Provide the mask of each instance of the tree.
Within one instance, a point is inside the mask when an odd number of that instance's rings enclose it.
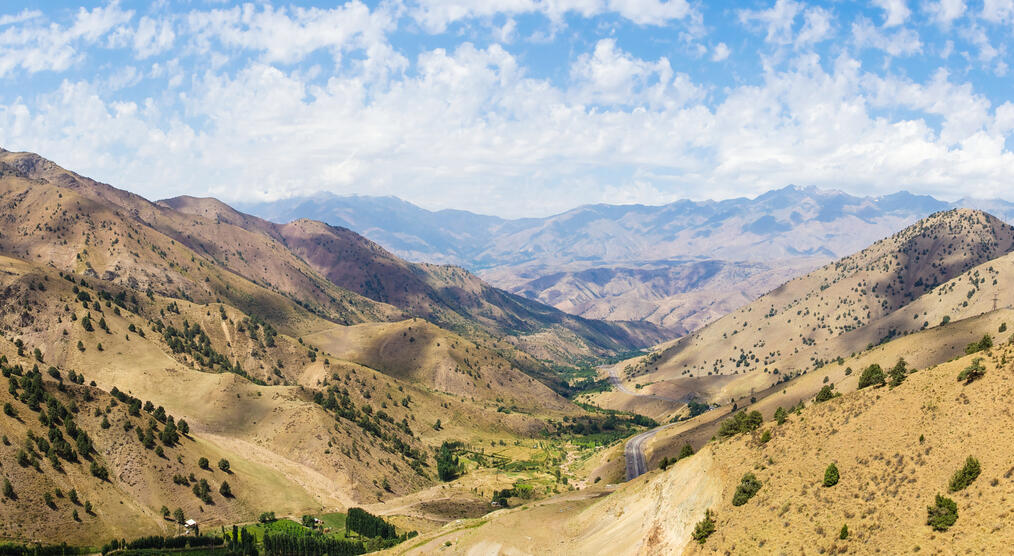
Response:
[[[171,516],[171,512],[167,506],[163,505],[161,508],[161,512],[163,519],[167,519]]]
[[[839,471],[835,463],[832,462],[826,469],[823,481],[823,487],[831,487],[836,485],[839,481],[840,476]]]
[[[441,420],[438,418],[434,424],[433,429],[437,431],[441,430],[442,428]]]
[[[304,527],[311,528],[315,527],[315,521],[316,521],[314,517],[310,515],[302,515],[301,522]]]
[[[198,466],[202,469],[208,470],[210,468],[209,466],[209,462],[208,458],[204,457],[200,457],[198,461]]]
[[[843,540],[847,539],[849,535],[849,531],[847,525],[848,524],[843,524],[843,526],[839,534],[839,539]]]
[[[967,385],[981,378],[985,375],[985,368],[982,364],[983,358],[977,356],[970,365],[961,371],[957,377],[958,381],[964,381]]]
[[[84,504],[85,512],[90,515],[93,513],[92,505],[91,502],[86,500]]]
[[[231,472],[230,471],[230,464],[228,460],[223,458],[219,460],[218,465],[219,469],[227,473]]]
[[[937,531],[944,531],[950,528],[956,522],[958,515],[956,502],[937,493],[935,500],[935,504],[927,507],[928,515],[927,524]]]
[[[892,388],[900,385],[905,380],[907,373],[908,375],[907,362],[901,357],[896,364],[888,373],[890,377],[890,385]]]
[[[229,483],[227,481],[223,481],[221,485],[219,490],[220,494],[224,497],[229,498],[233,497]]]
[[[439,478],[444,482],[448,482],[453,480],[460,476],[463,470],[463,466],[461,465],[457,456],[453,454],[452,450],[457,444],[444,441],[439,449],[436,457],[438,474]]]
[[[183,510],[180,508],[176,508],[173,512],[173,517],[177,523],[182,524],[185,522],[185,516]]]
[[[4,412],[7,416],[15,418],[17,417],[17,412],[15,408],[9,402],[4,404]]]
[[[40,362],[40,363],[44,361],[43,359],[43,355],[40,349],[39,348],[35,348],[33,354],[36,361]]]
[[[724,438],[730,437],[740,433],[748,432],[758,429],[763,422],[763,418],[759,411],[754,410],[748,413],[744,412],[740,412],[722,422],[718,433],[719,437]]]
[[[989,334],[985,334],[979,341],[968,344],[965,349],[965,354],[970,354],[989,349],[993,346],[993,342],[992,338]]]
[[[821,403],[829,400],[835,397],[834,391],[832,385],[824,385],[820,390],[816,396],[814,400],[817,403]]]
[[[181,419],[177,424],[178,430],[186,437],[189,433],[189,425],[185,420]]]
[[[776,410],[774,414],[775,419],[778,425],[782,425],[786,421],[787,415],[786,411],[780,405]]]
[[[772,437],[771,432],[770,430],[765,430],[762,434],[760,438],[760,443],[765,444],[770,441]]]
[[[709,508],[706,512],[704,519],[697,523],[691,537],[700,544],[704,544],[709,536],[715,532],[716,526],[714,519],[714,514]]]
[[[858,385],[858,389],[862,389],[871,386],[880,387],[886,384],[884,373],[881,367],[877,364],[871,364],[861,374]]]
[[[684,459],[693,455],[694,451],[692,445],[686,443],[681,449],[676,459],[678,461]]]
[[[949,491],[954,492],[962,490],[970,485],[981,473],[981,467],[979,461],[972,456],[968,456],[962,468],[955,472],[949,484]]]
[[[15,499],[16,495],[12,485],[8,479],[4,477],[3,484],[3,496],[9,499]]]
[[[737,487],[732,502],[733,506],[742,506],[758,492],[763,484],[751,473],[747,473],[742,477],[741,482]]]

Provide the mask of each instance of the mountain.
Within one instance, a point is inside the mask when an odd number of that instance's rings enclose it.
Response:
[[[813,372],[834,362],[841,368],[842,358],[896,338],[939,327],[992,310],[995,297],[998,308],[1014,304],[1014,299],[1000,283],[1014,270],[1014,228],[987,213],[965,209],[955,209],[933,215],[865,249],[791,281],[714,322],[622,368],[621,378],[643,386],[641,391],[675,399],[697,398],[715,403],[738,402],[772,390],[791,377]],[[602,394],[601,404],[629,409],[638,401],[614,393]]]
[[[266,510],[286,515],[333,511],[421,492],[440,484],[435,453],[445,440],[482,450],[489,442],[511,447],[517,459],[536,457],[576,420],[600,426],[607,418],[582,410],[542,382],[563,386],[551,362],[624,352],[657,340],[657,328],[586,320],[491,287],[459,268],[407,263],[353,232],[306,220],[280,226],[236,211],[214,200],[180,199],[157,203],[73,173],[32,153],[0,152],[0,368],[8,385],[0,394],[0,476],[12,486],[0,496],[0,539],[97,546],[111,539],[175,532],[177,525],[164,519],[161,508],[179,509],[207,530],[254,520]],[[550,478],[548,463],[526,468],[525,477]]]
[[[428,211],[392,197],[343,197],[329,196],[245,205],[247,211],[280,223],[310,217],[358,231],[410,260],[456,263],[475,271],[496,286],[580,316],[613,320],[646,320],[679,334],[693,330],[766,291],[827,262],[853,252],[932,213],[956,207],[987,208],[1002,218],[1014,217],[1014,205],[1003,201],[961,200],[953,204],[905,192],[876,197],[858,197],[838,191],[790,186],[758,196],[717,201],[680,201],[660,206],[630,205],[587,205],[550,217],[509,220],[457,211]]]

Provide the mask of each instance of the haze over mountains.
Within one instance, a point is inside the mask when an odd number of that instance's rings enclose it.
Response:
[[[836,258],[848,255],[932,213],[956,207],[983,208],[1004,219],[1014,218],[1014,203],[965,199],[953,203],[905,192],[877,197],[858,197],[838,191],[790,186],[755,197],[715,201],[680,201],[660,206],[628,205],[587,205],[551,217],[510,220],[453,210],[429,211],[393,197],[341,197],[325,195],[241,206],[249,212],[282,224],[300,218],[311,218],[355,230],[407,259],[462,265],[500,287],[576,315],[607,320],[646,320],[680,333],[700,327],[782,283]]]

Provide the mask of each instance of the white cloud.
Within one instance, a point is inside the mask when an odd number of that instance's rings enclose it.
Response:
[[[820,42],[828,38],[832,30],[832,14],[828,11],[822,8],[808,8],[804,13],[804,24],[795,41],[797,45],[808,45]]]
[[[140,19],[133,37],[133,47],[139,59],[144,59],[166,51],[172,46],[176,35],[171,21],[165,19],[158,21],[145,16]]]
[[[964,15],[966,8],[964,0],[938,0],[940,1],[928,4],[927,9],[935,21],[944,26],[950,25],[954,20],[959,18]]]
[[[0,78],[18,69],[33,73],[44,71],[62,71],[68,69],[81,55],[78,48],[95,44],[101,39],[129,21],[133,16],[133,12],[121,10],[117,2],[112,2],[104,7],[98,7],[91,10],[79,9],[70,25],[64,26],[54,23],[48,25],[34,12],[22,12],[14,16],[7,16],[7,24],[20,23],[17,25],[9,25],[0,32]]]
[[[904,24],[910,15],[910,11],[905,0],[873,0],[873,3],[885,11],[885,20],[883,24],[884,27],[891,27]]]
[[[1010,21],[1014,15],[1014,0],[984,0],[981,15],[984,19],[993,22],[1001,22]]]
[[[187,18],[190,32],[199,51],[210,52],[216,42],[228,48],[248,49],[262,52],[265,62],[295,63],[316,50],[327,48],[340,52],[351,47],[365,47],[384,40],[385,33],[395,27],[395,15],[383,7],[373,11],[360,1],[353,0],[333,9],[303,8],[276,9],[269,4],[259,7],[249,3],[231,9],[191,12]]]
[[[738,16],[741,23],[748,25],[759,25],[766,31],[766,42],[780,44],[788,44],[792,42],[793,38],[792,30],[795,19],[802,9],[800,4],[792,0],[778,0],[771,8],[764,10],[739,10]]]
[[[728,58],[731,52],[728,46],[723,42],[719,42],[714,48],[712,53],[711,60],[716,62],[724,60]]]
[[[450,24],[463,20],[489,18],[500,14],[513,15],[539,13],[558,24],[568,12],[587,17],[609,13],[614,13],[636,24],[659,26],[674,20],[681,20],[693,14],[694,10],[686,0],[501,0],[494,2],[487,0],[414,0],[409,8],[409,14],[430,33],[443,33]]]
[[[922,43],[917,32],[911,29],[903,27],[893,31],[883,31],[864,18],[859,18],[852,25],[853,40],[858,48],[873,48],[881,50],[893,57],[906,56],[921,52],[922,48]]]
[[[38,10],[31,10],[25,9],[16,14],[4,15],[0,16],[0,27],[23,22],[43,16],[42,12]]]

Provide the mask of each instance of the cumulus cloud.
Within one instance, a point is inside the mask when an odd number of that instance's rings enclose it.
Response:
[[[134,12],[121,10],[117,2],[90,10],[80,7],[70,25],[47,24],[37,11],[23,11],[17,14],[4,16],[0,21],[0,78],[18,69],[31,73],[43,71],[62,71],[70,67],[80,56],[79,48],[93,45],[132,18]]]
[[[907,5],[905,0],[874,0],[874,4],[881,8],[885,13],[884,27],[891,27],[904,24],[909,17],[911,13]]]
[[[845,18],[834,10],[786,0],[727,15],[756,35],[685,40],[666,27],[658,35],[685,49],[654,50],[613,31],[616,18],[568,43],[573,50],[547,70],[516,37],[527,13],[599,16],[608,10],[640,35],[658,18],[676,18],[681,33],[698,15],[681,3],[574,0],[507,1],[495,15],[483,2],[433,3],[428,17],[421,3],[383,3],[373,9],[355,0],[332,9],[279,7],[264,3],[180,13],[132,15],[117,4],[72,13],[63,23],[26,11],[17,25],[0,26],[0,48],[14,55],[0,58],[0,76],[71,67],[92,49],[123,48],[128,62],[64,75],[40,92],[0,99],[0,146],[39,152],[72,169],[155,198],[187,193],[248,200],[330,191],[341,194],[394,194],[433,208],[454,207],[514,216],[552,213],[582,202],[661,202],[677,196],[720,197],[754,194],[790,183],[810,183],[872,194],[910,188],[947,197],[958,187],[973,185],[979,197],[1007,190],[1014,163],[1005,143],[1014,129],[1014,108],[979,91],[967,68],[935,71],[918,79],[883,69],[880,52],[903,58],[924,50],[913,21],[887,27],[863,16]],[[976,63],[997,72],[1007,52],[984,17],[948,37]],[[418,34],[463,18],[491,18],[462,36],[419,41]],[[69,52],[44,64],[29,60],[28,50],[49,48],[23,29],[44,34]],[[717,83],[709,74],[750,66],[757,69]],[[423,46],[408,48],[395,37],[401,24]],[[851,33],[851,41],[830,42],[839,28]],[[713,45],[697,59],[694,46]]]

